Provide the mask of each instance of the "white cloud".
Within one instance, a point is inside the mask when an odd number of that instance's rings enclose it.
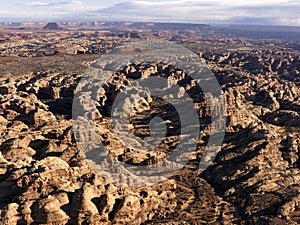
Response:
[[[25,5],[30,6],[47,6],[48,4],[49,3],[41,2],[26,2]]]
[[[280,0],[264,1],[258,0],[246,1],[226,0],[222,1],[218,0],[206,1],[198,1],[192,0],[178,1],[174,0],[172,1],[162,1],[158,2],[144,1],[135,1],[119,3],[98,11],[102,16],[105,15],[112,17],[116,16],[121,17],[132,18],[133,21],[138,17],[142,17],[155,21],[160,20],[192,22],[209,23],[225,23],[229,22],[234,23],[236,18],[236,22],[240,22],[247,23],[247,21],[259,23],[266,23],[271,24],[275,22],[286,23],[291,23],[291,25],[298,25],[300,6],[300,1],[290,0]],[[281,18],[291,18],[288,21]]]
[[[58,1],[56,2],[49,2],[51,3],[43,2],[26,2],[25,5],[33,7],[42,7],[57,6],[74,5],[80,5],[83,3],[80,1]]]
[[[75,20],[117,20],[140,21],[161,21],[184,22],[207,23],[224,23],[255,24],[290,25],[299,25],[300,15],[300,0],[212,0],[136,0],[124,2],[124,0],[115,0],[110,2],[119,2],[117,3],[109,3],[108,0],[96,1],[51,0],[42,0],[30,1],[16,5],[18,12],[9,11],[2,13],[2,17],[7,17],[8,13],[14,17],[31,17],[35,14],[34,18],[45,18],[51,16],[51,18],[71,18]]]

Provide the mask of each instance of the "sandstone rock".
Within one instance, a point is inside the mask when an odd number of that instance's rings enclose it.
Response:
[[[299,57],[278,52],[258,49],[253,43],[250,50],[225,49],[214,46],[214,50],[191,49],[200,53],[215,74],[223,90],[226,101],[227,132],[223,144],[212,165],[204,173],[197,170],[212,131],[211,113],[220,114],[223,105],[214,99],[204,95],[194,80],[189,78],[187,74],[174,66],[161,63],[138,63],[125,66],[123,70],[115,73],[97,93],[92,93],[97,100],[95,104],[86,105],[87,117],[96,122],[97,128],[93,132],[89,130],[78,138],[72,119],[72,107],[73,99],[80,76],[76,73],[53,70],[29,73],[20,78],[1,79],[0,98],[0,224],[174,224],[300,224],[299,189],[300,178],[299,163],[299,94],[298,75]],[[163,141],[159,141],[160,146],[149,151],[143,151],[141,143],[138,149],[130,148],[137,141],[125,135],[121,142],[114,134],[110,118],[110,111],[115,98],[129,84],[137,79],[146,79],[150,77],[160,76],[168,80],[166,88],[171,88],[175,85],[180,85],[180,92],[171,97],[183,96],[186,91],[192,99],[201,125],[200,135],[195,153],[184,167],[167,180],[151,186],[131,187],[126,188],[103,177],[88,164],[78,147],[92,137],[100,137],[108,152],[103,155],[111,154],[120,161],[134,166],[141,165],[151,165],[163,160],[175,150],[179,140],[180,119],[170,104],[149,94],[131,107],[128,128],[134,135],[145,140],[152,134],[161,134],[161,130],[155,127],[150,131],[149,122],[153,117],[163,114],[164,124],[168,126],[167,134]],[[73,39],[69,46],[57,44],[54,46],[70,53],[86,53],[97,51],[87,43],[79,43]],[[21,55],[35,55],[27,49],[14,49]],[[221,43],[235,43],[239,40],[230,39]],[[104,160],[101,165],[111,168],[109,162]],[[78,38],[87,37],[87,33],[78,33]],[[128,182],[122,171],[118,176]],[[82,122],[89,127],[88,120],[83,117]],[[106,40],[110,48],[116,44]],[[7,54],[11,51],[3,50],[0,54]],[[96,85],[86,82],[85,87]],[[209,102],[215,102],[214,107],[210,107]],[[181,129],[189,131],[193,126]],[[250,43],[240,42],[244,47]],[[132,91],[142,89],[135,86]],[[82,63],[90,65],[92,61]]]

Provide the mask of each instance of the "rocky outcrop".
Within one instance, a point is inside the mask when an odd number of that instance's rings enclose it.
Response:
[[[131,112],[131,121],[130,128],[135,135],[144,138],[150,137],[149,121],[159,112],[169,116],[167,136],[154,151],[145,152],[136,150],[121,143],[113,134],[109,116],[113,101],[119,92],[130,82],[155,76],[161,76],[167,79],[170,86],[178,84],[189,94],[198,113],[201,126],[201,132],[195,153],[185,167],[167,180],[150,186],[130,187],[125,188],[102,177],[86,162],[76,143],[72,117],[72,107],[75,91],[81,76],[75,73],[65,73],[48,70],[30,73],[21,77],[1,78],[0,87],[0,224],[175,224],[300,224],[299,192],[300,188],[300,177],[299,134],[300,116],[299,87],[298,82],[290,78],[297,74],[299,60],[293,55],[272,54],[260,50],[240,53],[232,51],[219,52],[203,50],[201,55],[215,74],[226,97],[227,117],[226,134],[221,150],[210,167],[201,174],[197,169],[211,133],[211,111],[205,96],[188,74],[173,66],[160,63],[139,63],[128,65],[111,77],[96,95],[98,102],[95,113],[90,115],[97,123],[100,135],[108,151],[122,162],[136,166],[154,164],[163,159],[177,147],[180,121],[173,107],[167,102],[154,96],[147,96],[135,104]],[[153,132],[159,133],[161,127],[154,127]]]
[[[267,75],[272,76],[276,75],[286,80],[293,81],[299,84],[299,60],[297,54],[284,55],[283,52],[278,52],[267,50],[263,51],[261,50],[243,53],[237,52],[232,52],[220,53],[208,50],[199,53],[199,55],[210,62],[214,62],[223,65],[227,65],[242,69],[253,74],[257,75],[261,74],[267,76]]]

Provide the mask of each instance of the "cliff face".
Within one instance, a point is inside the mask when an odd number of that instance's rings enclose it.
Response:
[[[263,51],[238,53],[233,51],[227,53],[201,51],[200,56],[204,58],[210,68],[215,74],[225,95],[227,108],[227,122],[226,133],[221,151],[217,156],[212,166],[202,173],[197,172],[197,167],[210,135],[210,113],[206,99],[201,92],[194,92],[196,83],[185,79],[183,72],[171,66],[158,63],[142,63],[129,65],[109,79],[104,89],[99,94],[99,107],[93,117],[98,122],[99,132],[109,150],[119,160],[133,165],[152,164],[156,158],[163,157],[176,145],[177,123],[176,115],[167,103],[154,98],[148,98],[136,106],[132,112],[133,127],[135,134],[141,137],[147,137],[150,133],[146,122],[162,108],[175,117],[168,138],[163,144],[163,148],[147,154],[126,148],[114,138],[107,113],[111,107],[113,98],[123,86],[136,79],[160,75],[176,83],[181,83],[188,92],[198,100],[194,102],[199,115],[202,127],[196,154],[183,169],[166,181],[147,187],[134,187],[124,188],[101,177],[83,158],[76,145],[72,125],[72,104],[76,87],[82,75],[74,73],[65,73],[48,70],[8,79],[1,79],[0,86],[0,224],[169,224],[300,224],[300,131],[300,117],[299,56],[290,54],[274,55]]]

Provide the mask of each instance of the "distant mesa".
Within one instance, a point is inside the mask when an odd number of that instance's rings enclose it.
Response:
[[[59,29],[58,24],[56,23],[51,22],[47,24],[43,29],[53,29],[51,30]]]

